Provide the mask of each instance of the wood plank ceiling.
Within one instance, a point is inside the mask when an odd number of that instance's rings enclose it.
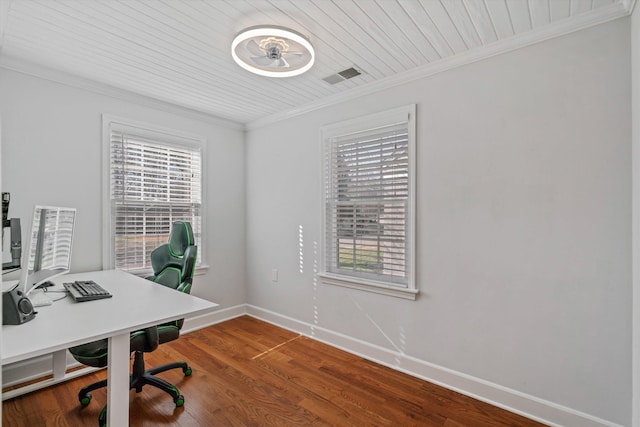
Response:
[[[444,61],[522,39],[531,34],[540,34],[540,39],[629,14],[633,0],[142,0],[0,0],[0,66],[15,68],[15,63],[28,63],[63,72],[240,123],[249,124],[273,115],[354,92],[375,83],[436,66]],[[230,55],[232,38],[243,28],[261,24],[272,24],[289,27],[308,36],[316,51],[317,59],[313,68],[304,75],[283,79],[266,78],[251,74],[234,63]],[[360,76],[332,85],[322,79],[352,66],[362,71]]]

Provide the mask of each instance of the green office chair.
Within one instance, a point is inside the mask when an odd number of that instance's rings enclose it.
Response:
[[[132,372],[130,376],[130,389],[136,388],[136,392],[141,392],[144,385],[150,385],[165,391],[171,396],[178,407],[184,405],[184,398],[176,387],[164,380],[155,376],[155,374],[178,368],[182,369],[185,376],[191,375],[191,369],[186,362],[176,362],[145,370],[143,354],[153,351],[161,344],[177,339],[183,324],[183,319],[133,332],[130,336],[130,351],[134,353],[134,359]],[[191,226],[188,222],[175,222],[172,227],[169,242],[155,249],[151,254],[151,262],[154,275],[146,278],[159,284],[176,289],[181,292],[190,293],[194,272],[197,253],[193,232]],[[70,348],[69,351],[76,360],[83,364],[94,367],[107,367],[108,351],[108,340],[105,339]],[[80,403],[84,406],[89,404],[92,397],[90,392],[106,386],[106,379],[82,388],[78,395]],[[106,425],[106,405],[100,414],[99,421],[100,426]]]

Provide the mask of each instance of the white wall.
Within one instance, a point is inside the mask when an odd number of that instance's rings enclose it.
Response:
[[[384,91],[249,131],[246,148],[248,301],[252,305],[522,392],[612,423],[631,424],[631,172],[629,18],[625,18]],[[322,125],[410,103],[418,105],[418,205],[417,247],[419,299],[414,302],[322,284],[314,280],[321,240],[321,167],[319,129]],[[303,231],[303,265],[300,269],[299,226]],[[279,269],[279,282],[271,282],[271,270]]]
[[[34,203],[77,207],[78,211],[71,269],[78,272],[102,269],[102,208],[101,181],[102,151],[101,115],[105,113],[181,131],[205,136],[207,140],[205,166],[207,180],[205,184],[206,226],[206,262],[210,267],[206,275],[195,276],[193,294],[210,299],[227,308],[245,302],[244,254],[245,250],[244,222],[244,132],[237,126],[223,126],[212,121],[205,121],[187,113],[181,114],[151,108],[143,102],[135,103],[0,68],[0,115],[3,119],[2,138],[2,190],[11,192],[10,216],[29,219]]]
[[[632,92],[632,120],[633,170],[633,419],[632,426],[640,427],[640,12],[636,5],[631,20]]]

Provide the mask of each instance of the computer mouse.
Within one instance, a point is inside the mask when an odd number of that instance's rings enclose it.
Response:
[[[55,286],[56,285],[52,282],[50,281],[46,281],[36,287],[39,289],[41,289],[43,288]]]

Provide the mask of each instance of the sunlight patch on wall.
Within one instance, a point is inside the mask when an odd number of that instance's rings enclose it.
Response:
[[[314,311],[313,315],[312,336],[315,336],[315,330],[314,326],[319,324],[319,312],[317,300],[317,291],[318,281],[317,277],[318,273],[318,266],[317,253],[318,255],[317,241],[313,241],[313,277],[312,281],[313,285],[313,309]]]
[[[304,273],[304,256],[303,251],[304,245],[304,241],[303,226],[299,225],[298,233],[299,235],[299,271],[301,274]]]

